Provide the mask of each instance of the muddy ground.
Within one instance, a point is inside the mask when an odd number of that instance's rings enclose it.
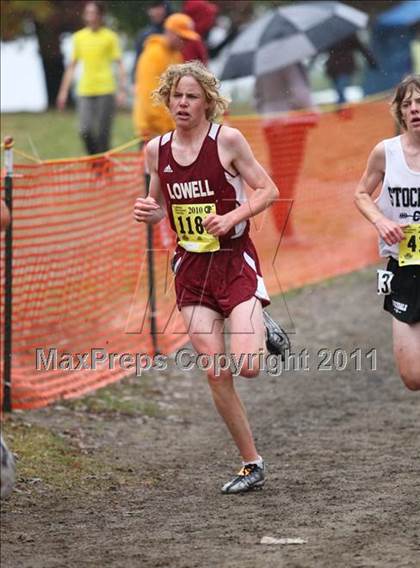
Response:
[[[18,455],[19,480],[12,498],[2,506],[1,567],[38,568],[85,566],[93,567],[244,568],[420,567],[420,513],[419,396],[405,390],[396,375],[392,355],[389,318],[382,312],[375,290],[374,269],[364,271],[292,293],[285,299],[296,331],[293,337],[295,351],[308,350],[302,371],[284,372],[279,378],[265,374],[257,380],[237,380],[253,425],[260,452],[268,462],[269,478],[264,490],[240,496],[223,496],[219,488],[240,465],[235,450],[213,408],[205,381],[198,373],[180,373],[177,369],[129,380],[89,397],[41,410],[14,414],[5,424],[5,434]],[[303,544],[275,545],[259,544],[263,536],[304,539]],[[343,351],[331,362],[333,368],[321,370],[321,349]],[[287,312],[282,298],[275,299],[271,313],[286,320]],[[377,349],[377,370],[373,370],[369,349]],[[360,348],[361,360],[351,353]]]

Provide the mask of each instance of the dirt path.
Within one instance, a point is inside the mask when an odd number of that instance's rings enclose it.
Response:
[[[286,300],[295,325],[294,350],[307,349],[307,369],[274,377],[265,374],[258,382],[238,380],[261,451],[269,464],[269,480],[264,490],[241,496],[222,496],[219,488],[238,467],[237,455],[213,409],[205,382],[199,375],[172,370],[164,375],[126,381],[99,396],[38,411],[17,414],[4,426],[9,440],[20,450],[20,479],[15,494],[2,508],[2,568],[42,568],[84,566],[192,568],[264,568],[411,567],[420,566],[420,517],[419,396],[404,390],[395,374],[391,351],[390,322],[382,312],[374,291],[373,269],[293,293]],[[320,370],[319,349],[342,349],[348,356],[361,347],[361,371],[354,354],[344,370]],[[305,539],[301,545],[260,545],[263,536]],[[35,452],[37,439],[44,451],[36,463],[24,463],[29,440]],[[277,298],[271,314],[282,317],[286,314],[283,302]],[[377,371],[372,371],[367,351],[377,348]],[[336,356],[335,365],[341,365],[343,354]]]

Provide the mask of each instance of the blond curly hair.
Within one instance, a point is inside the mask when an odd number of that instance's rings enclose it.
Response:
[[[180,64],[170,65],[165,72],[161,75],[158,88],[152,92],[152,98],[157,104],[162,103],[169,107],[170,96],[172,89],[176,87],[179,81],[182,77],[189,76],[193,77],[199,84],[204,92],[206,100],[209,106],[206,110],[206,119],[212,121],[225,112],[229,106],[230,100],[219,93],[220,85],[218,79],[198,60]]]

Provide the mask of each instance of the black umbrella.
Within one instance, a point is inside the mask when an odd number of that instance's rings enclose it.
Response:
[[[366,26],[368,18],[366,14],[342,3],[333,1],[314,1],[298,3],[277,8],[268,12],[251,24],[233,40],[228,57],[221,75],[221,79],[233,79],[250,75],[262,76],[312,56],[327,49],[340,40],[354,33],[359,29]]]

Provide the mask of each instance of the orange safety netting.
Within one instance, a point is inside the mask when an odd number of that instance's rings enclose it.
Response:
[[[277,135],[271,131],[267,132],[266,124],[274,130],[275,121],[263,121],[261,117],[229,118],[229,124],[238,128],[247,138],[257,158],[277,182],[281,196],[286,198],[286,202],[275,205],[266,213],[261,215],[263,222],[258,218],[252,223],[254,230],[253,237],[262,262],[263,274],[270,293],[287,290],[363,267],[378,259],[377,239],[374,230],[356,209],[353,202],[354,190],[364,170],[369,153],[380,140],[395,135],[395,124],[389,112],[389,101],[383,99],[364,102],[336,111],[321,113],[315,120],[312,114],[297,114],[290,122],[279,121]],[[302,152],[302,128],[306,129],[306,141]]]
[[[116,365],[98,363],[97,370],[68,371],[67,365],[79,366],[77,356],[66,358],[63,354],[83,354],[95,349],[118,354],[150,353],[152,349],[147,316],[143,325],[142,319],[147,305],[147,273],[145,269],[146,236],[144,228],[133,221],[132,212],[135,198],[144,191],[143,157],[140,152],[113,155],[108,158],[68,160],[30,165],[16,165],[13,181],[13,260],[12,393],[13,409],[41,406],[59,398],[78,395],[118,379],[131,371]],[[129,318],[135,291],[144,303],[133,317]],[[50,349],[57,350],[56,370],[46,370]],[[2,269],[1,321],[2,331],[4,323],[4,273]],[[163,338],[162,348],[167,349],[184,341],[179,334],[170,346]],[[36,349],[42,349],[40,365],[41,370],[36,370]],[[5,251],[3,233],[1,243],[2,259]]]
[[[133,373],[136,353],[140,366],[149,362],[139,355],[153,352],[149,326],[146,228],[132,221],[134,199],[144,191],[143,157],[140,152],[112,153],[106,158],[65,160],[29,165],[16,165],[13,186],[13,323],[12,398],[13,408],[34,408],[61,398],[77,396]],[[280,202],[251,221],[253,238],[260,256],[265,281],[270,295],[365,266],[378,258],[375,233],[353,206],[354,187],[363,170],[369,152],[378,141],[394,135],[394,126],[385,100],[353,104],[346,114],[330,112],[317,115],[297,115],[291,119],[263,120],[259,117],[230,117],[228,123],[244,132],[257,158],[277,181],[285,202]],[[155,290],[157,303],[158,346],[161,353],[170,353],[184,343],[186,338],[174,298],[170,261],[175,240],[165,221],[154,229]],[[2,269],[1,308],[1,327],[4,323],[4,273]],[[50,349],[57,350],[49,362],[60,368],[45,370]],[[92,349],[97,349],[97,370],[82,367],[92,365]],[[40,370],[36,370],[36,348],[42,356]],[[1,250],[4,257],[4,238],[2,234]],[[122,364],[121,355],[125,353],[129,355]]]

